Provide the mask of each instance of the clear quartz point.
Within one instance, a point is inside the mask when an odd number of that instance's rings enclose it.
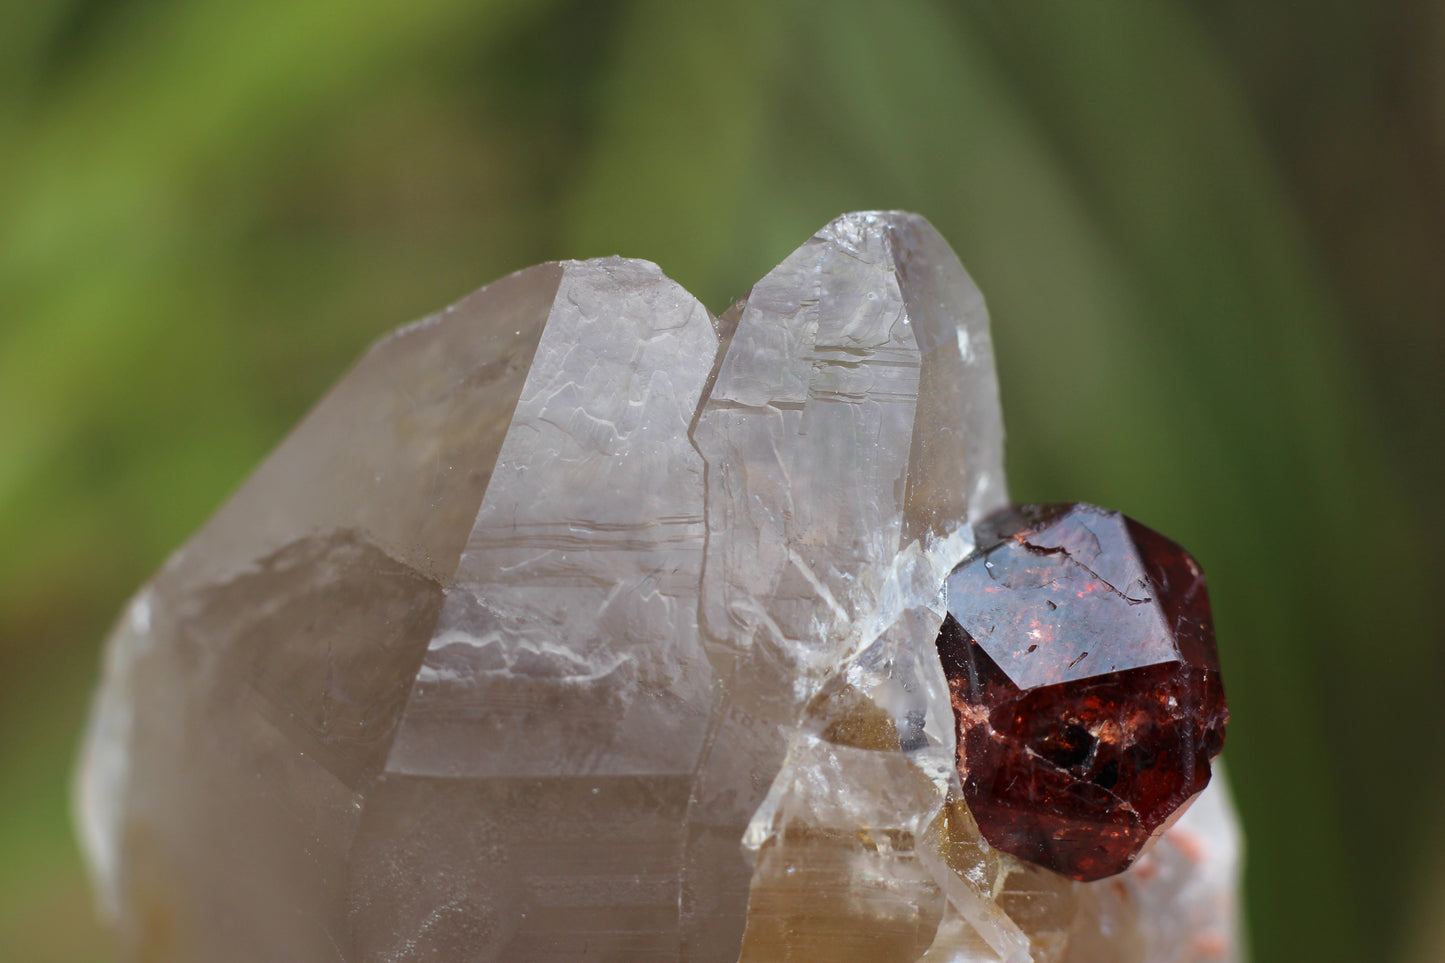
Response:
[[[112,634],[77,777],[77,821],[103,909],[114,919],[123,959],[191,961],[508,961],[866,961],[1236,961],[1237,829],[1220,779],[1137,865],[1115,879],[1080,884],[991,850],[960,799],[949,691],[936,651],[945,576],[972,550],[972,522],[1007,502],[997,386],[983,299],[946,243],[921,217],[892,212],[848,214],[825,226],[718,319],[651,263],[615,258],[541,265],[507,277],[377,344],[132,601]]]

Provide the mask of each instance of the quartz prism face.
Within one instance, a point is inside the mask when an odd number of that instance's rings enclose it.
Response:
[[[1006,510],[980,524],[980,551],[949,575],[949,613],[938,639],[959,726],[958,760],[964,796],[986,839],[1000,849],[1078,879],[1096,879],[1123,871],[1209,781],[1211,761],[1222,749],[1227,716],[1203,575],[1194,560],[1178,546],[1127,517],[1085,505],[1059,505]]]
[[[850,213],[824,226],[719,318],[649,262],[615,258],[541,265],[505,278],[380,342],[321,401],[230,500],[135,596],[112,635],[78,774],[77,820],[99,894],[127,960],[330,963],[787,960],[1072,961],[1176,958],[1206,930],[1232,941],[1234,842],[1227,806],[1159,887],[1132,870],[1122,890],[1097,891],[1022,864],[986,843],[960,793],[951,691],[936,649],[948,573],[974,549],[974,523],[1007,502],[997,384],[983,299],[942,237],[917,215]]]

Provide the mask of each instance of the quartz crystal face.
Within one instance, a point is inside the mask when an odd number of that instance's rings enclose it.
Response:
[[[997,848],[1083,881],[1122,872],[1210,780],[1210,762],[1222,748],[1227,717],[1203,574],[1194,560],[1177,545],[1119,513],[1077,504],[1013,509],[997,513],[979,526],[980,549],[948,577],[949,605],[938,642],[958,722],[958,760],[965,799],[985,838]]]
[[[973,523],[1007,503],[998,395],[986,314],[978,291],[941,236],[916,215],[862,212],[830,222],[718,318],[650,263],[618,258],[541,265],[505,278],[377,344],[132,601],[113,632],[79,771],[76,814],[98,893],[126,960],[533,963],[544,961],[1090,961],[1228,959],[1234,950],[1235,825],[1218,780],[1154,851],[1107,885],[1082,884],[1021,862],[987,843],[962,795],[949,684],[937,652],[947,574],[974,550]]]

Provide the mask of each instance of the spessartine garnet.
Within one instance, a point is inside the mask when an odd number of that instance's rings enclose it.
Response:
[[[1180,546],[1121,514],[1084,504],[1013,507],[992,515],[977,527],[978,547],[948,578],[948,611],[938,641],[958,728],[958,766],[966,801],[987,841],[1001,850],[1076,879],[1092,880],[1123,872],[1209,782],[1211,761],[1222,749],[1227,715],[1203,572]]]

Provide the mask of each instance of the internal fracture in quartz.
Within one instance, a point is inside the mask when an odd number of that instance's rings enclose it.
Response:
[[[977,290],[940,235],[916,215],[864,212],[829,223],[717,319],[652,263],[616,258],[542,265],[508,277],[379,343],[342,379],[221,510],[136,596],[113,634],[79,773],[78,820],[101,900],[116,922],[123,958],[198,961],[777,961],[1181,960],[1230,957],[1237,843],[1218,782],[1141,862],[1104,890],[1021,863],[981,838],[957,772],[953,702],[937,649],[945,578],[973,549],[973,523],[1006,504],[1001,421],[986,313]]]
[[[958,764],[965,798],[985,838],[997,848],[1084,881],[1120,873],[1210,781],[1210,763],[1222,748],[1227,716],[1204,579],[1196,562],[1177,545],[1121,514],[1078,504],[1015,508],[997,513],[978,526],[981,545],[948,579],[949,609],[938,639],[958,724]]]

